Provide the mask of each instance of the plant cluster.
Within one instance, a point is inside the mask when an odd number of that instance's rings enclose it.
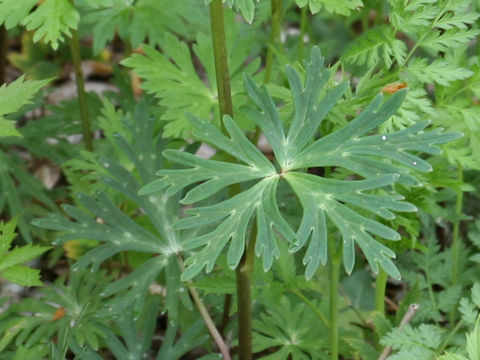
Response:
[[[0,214],[9,221],[0,222],[0,278],[27,287],[21,299],[0,298],[0,359],[204,359],[386,359],[395,360],[420,359],[460,360],[480,358],[480,220],[476,218],[480,193],[479,31],[480,2],[471,0],[372,0],[212,0],[208,1],[124,0],[0,0],[0,84],[0,136]],[[116,91],[88,92],[87,63],[104,69],[103,83],[108,82]],[[61,85],[68,71],[75,80],[76,97],[56,103],[48,95]],[[60,179],[48,187],[36,168],[58,169]]]

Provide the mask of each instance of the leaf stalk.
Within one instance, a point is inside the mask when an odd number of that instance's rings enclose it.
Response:
[[[80,113],[85,150],[89,151],[93,151],[92,135],[88,110],[85,87],[81,62],[80,43],[77,29],[71,29],[72,34],[69,42],[73,63],[77,89]]]

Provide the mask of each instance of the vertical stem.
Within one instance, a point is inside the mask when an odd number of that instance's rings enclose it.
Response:
[[[226,114],[233,116],[233,110],[230,85],[227,50],[225,35],[225,30],[222,0],[213,0],[210,5],[211,28],[214,54],[215,65],[217,84],[218,95],[221,119]]]
[[[385,317],[385,297],[386,287],[388,276],[388,274],[380,267],[379,271],[376,278],[375,287],[375,310],[379,312]],[[380,343],[380,337],[375,332],[375,341],[380,351],[382,347]]]
[[[301,9],[300,27],[299,50],[299,60],[301,61],[304,57],[305,56],[304,52],[305,44],[304,39],[306,31],[308,20],[308,5],[307,5],[302,8]]]
[[[232,294],[226,294],[224,300],[224,304],[223,308],[222,319],[220,325],[218,326],[219,332],[223,335],[226,328],[229,322],[230,318],[230,312],[232,301]]]
[[[376,278],[375,297],[375,310],[380,312],[383,315],[385,315],[385,295],[386,287],[388,276],[386,272],[381,268],[380,267],[378,274]]]
[[[335,246],[335,240],[333,236],[329,236],[330,269],[330,284],[329,295],[330,325],[329,329],[330,339],[330,360],[338,360],[338,310],[339,286],[340,262],[340,251],[336,251]]]
[[[272,18],[270,34],[268,46],[267,50],[265,70],[264,79],[264,84],[269,83],[271,76],[273,64],[274,53],[274,49],[278,39],[280,32],[282,12],[282,0],[271,0],[271,6]]]
[[[254,251],[257,233],[257,226],[254,221],[246,251],[242,257],[241,261],[236,270],[237,297],[239,324],[239,360],[252,360],[252,318],[251,295],[251,281],[253,272],[254,260],[255,256]]]
[[[76,85],[77,89],[80,112],[82,127],[85,148],[88,152],[93,150],[92,139],[92,134],[90,128],[90,122],[88,113],[88,109],[86,97],[86,93],[84,83],[82,67],[81,63],[80,46],[79,38],[77,30],[72,29],[72,35],[69,42],[73,63],[76,81]]]
[[[4,84],[6,80],[6,75],[7,57],[8,45],[7,30],[5,26],[6,25],[1,25],[0,28],[0,85]]]
[[[452,276],[451,278],[452,286],[456,286],[458,284],[459,268],[459,258],[460,244],[461,240],[459,235],[460,225],[460,217],[462,213],[463,201],[463,192],[460,188],[458,191],[455,207],[455,218],[453,226],[452,245]],[[459,164],[457,170],[459,183],[463,183],[463,167]],[[450,323],[452,326],[455,322],[455,312],[456,314],[455,307],[450,313]]]
[[[247,245],[247,249],[243,255],[239,265],[236,270],[237,297],[239,326],[239,360],[252,360],[252,327],[251,320],[252,316],[251,301],[251,281],[255,256],[254,252],[257,229],[255,222],[252,227],[250,239]],[[226,44],[222,0],[213,0],[210,5],[211,27],[215,64],[219,105],[221,118],[226,114],[233,116],[233,111],[228,64],[227,48]],[[231,187],[230,192],[232,195],[236,192],[235,188]]]

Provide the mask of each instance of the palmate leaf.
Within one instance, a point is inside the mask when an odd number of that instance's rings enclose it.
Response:
[[[261,320],[253,320],[253,326],[254,330],[253,337],[253,351],[257,353],[267,349],[276,349],[276,351],[270,355],[259,357],[261,359],[280,359],[285,360],[289,359],[296,360],[319,359],[324,358],[320,352],[321,343],[320,338],[325,329],[318,326],[317,318],[311,315],[308,310],[306,305],[302,303],[295,305],[291,305],[287,297],[282,297],[279,303],[269,305],[265,312],[261,312]]]
[[[97,240],[102,244],[88,252],[72,267],[80,271],[90,266],[94,269],[98,268],[103,261],[122,251],[134,251],[151,254],[150,258],[126,276],[108,285],[102,292],[102,297],[110,297],[107,312],[112,313],[119,313],[130,307],[141,310],[151,284],[164,274],[167,289],[166,306],[170,319],[175,319],[180,302],[188,308],[192,305],[187,291],[180,281],[180,271],[176,255],[182,250],[182,234],[172,227],[180,211],[177,197],[170,197],[161,192],[146,197],[136,194],[141,186],[153,180],[155,171],[162,166],[162,158],[159,154],[165,144],[154,131],[154,117],[150,115],[144,101],[140,101],[132,114],[126,115],[123,126],[108,123],[119,121],[118,114],[105,112],[102,130],[116,128],[119,132],[108,137],[118,151],[120,159],[100,157],[93,163],[95,171],[104,170],[95,176],[115,194],[127,198],[138,206],[138,212],[147,215],[153,227],[142,227],[129,215],[120,210],[104,192],[99,192],[95,198],[81,193],[77,195],[83,209],[68,205],[63,208],[69,218],[52,213],[49,218],[37,219],[33,222],[37,226],[61,232],[55,242],[60,243],[80,238]]]
[[[391,261],[394,253],[374,239],[373,235],[396,241],[401,237],[392,229],[355,210],[360,209],[385,219],[392,219],[395,211],[416,211],[413,205],[403,202],[401,196],[384,193],[363,193],[363,191],[387,188],[397,181],[409,185],[419,185],[411,171],[430,171],[432,166],[410,151],[421,151],[432,155],[441,151],[435,145],[457,138],[458,134],[442,133],[440,129],[424,133],[427,122],[387,135],[370,135],[370,133],[395,113],[406,93],[399,91],[383,103],[381,94],[355,119],[339,130],[314,142],[314,134],[330,109],[339,101],[347,85],[341,84],[328,90],[323,97],[318,98],[329,77],[329,72],[325,69],[318,48],[313,48],[311,62],[305,62],[306,78],[304,85],[297,72],[288,66],[286,71],[292,94],[295,111],[288,132],[284,130],[278,110],[265,87],[258,88],[249,77],[245,77],[246,92],[259,109],[244,109],[245,113],[264,133],[273,150],[280,171],[248,140],[232,119],[226,116],[224,122],[228,137],[211,124],[193,120],[194,135],[201,140],[209,143],[238,159],[236,164],[200,159],[180,151],[169,150],[164,153],[165,157],[188,167],[184,169],[159,170],[160,178],[144,187],[141,193],[152,193],[166,189],[166,194],[172,195],[189,186],[182,203],[191,204],[206,198],[231,184],[256,181],[251,187],[228,199],[213,205],[187,209],[189,216],[176,223],[178,228],[207,228],[204,234],[191,238],[187,244],[190,249],[204,247],[186,260],[188,267],[182,275],[183,280],[191,279],[204,268],[209,272],[223,248],[230,244],[227,255],[229,267],[236,268],[244,251],[249,222],[255,217],[258,229],[255,253],[263,256],[263,269],[268,270],[280,252],[274,231],[278,231],[291,245],[291,251],[297,251],[309,244],[304,260],[307,267],[306,276],[311,277],[320,264],[326,262],[326,217],[339,229],[345,245],[344,262],[347,271],[352,272],[354,260],[354,243],[359,244],[375,272],[380,264],[392,276],[399,278],[399,272]],[[304,209],[301,225],[296,234],[282,217],[276,202],[277,183],[284,178],[297,194]],[[328,166],[343,167],[366,179],[351,181],[331,180],[303,173],[306,168]]]
[[[108,322],[98,314],[106,306],[105,300],[98,295],[112,279],[103,272],[95,273],[88,271],[75,271],[71,272],[67,285],[64,278],[59,278],[53,286],[45,287],[39,290],[39,298],[30,297],[12,305],[3,316],[0,328],[1,337],[0,342],[0,351],[2,355],[7,347],[12,341],[16,347],[22,345],[30,347],[40,343],[51,342],[55,336],[59,344],[68,344],[73,341],[82,346],[87,343],[94,349],[98,349],[101,340],[105,335],[104,329]]]

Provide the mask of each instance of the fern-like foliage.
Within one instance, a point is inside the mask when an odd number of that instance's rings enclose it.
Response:
[[[13,113],[18,110],[24,105],[29,103],[34,95],[44,86],[49,82],[49,80],[35,81],[25,81],[24,76],[22,76],[8,85],[4,85],[0,87],[0,137],[13,136],[21,136],[21,134],[16,130],[14,121],[10,121],[4,118],[4,116]]]
[[[163,120],[167,121],[164,134],[168,137],[183,137],[187,136],[192,127],[187,118],[187,112],[206,119],[213,118],[218,127],[220,123],[219,115],[216,110],[218,102],[215,71],[212,54],[213,50],[211,40],[202,33],[197,38],[197,43],[192,49],[206,71],[208,86],[197,74],[188,46],[172,35],[168,33],[165,37],[163,54],[146,44],[143,48],[146,56],[135,54],[121,63],[132,68],[136,73],[145,80],[142,86],[146,91],[153,94],[160,99],[160,103],[166,110],[162,116]],[[259,63],[258,59],[243,67],[243,60],[248,56],[248,39],[237,40],[235,48],[231,50],[231,85],[235,112],[241,113],[240,109],[245,103],[240,69],[252,75],[258,69]]]
[[[9,251],[10,246],[16,235],[14,231],[16,226],[17,220],[15,219],[7,223],[0,222],[0,277],[23,286],[38,286],[42,285],[40,278],[40,271],[23,265],[21,265],[39,256],[48,250],[49,247],[34,245],[29,244],[21,247],[15,247]]]
[[[456,138],[459,134],[444,134],[440,130],[425,132],[426,122],[389,135],[370,135],[372,131],[395,113],[405,96],[405,92],[398,92],[383,103],[381,94],[355,119],[339,130],[317,140],[313,139],[315,132],[328,112],[339,100],[347,87],[345,82],[331,89],[319,100],[319,95],[330,74],[325,68],[318,48],[314,48],[310,62],[305,62],[306,78],[304,85],[296,71],[288,66],[287,73],[295,109],[290,127],[286,133],[274,102],[265,88],[258,88],[249,77],[245,76],[245,84],[248,94],[259,109],[245,109],[246,114],[262,130],[273,149],[279,170],[249,141],[230,117],[223,118],[229,137],[225,136],[212,124],[193,119],[194,135],[237,158],[240,163],[230,163],[201,159],[185,152],[170,150],[164,152],[165,157],[188,167],[184,169],[161,170],[157,173],[162,177],[143,188],[142,193],[155,193],[160,190],[172,195],[196,183],[186,194],[182,203],[192,204],[207,198],[232,184],[256,180],[253,185],[233,197],[210,206],[195,207],[186,211],[191,216],[181,219],[176,225],[178,229],[198,228],[215,225],[201,235],[189,239],[185,245],[188,249],[202,248],[186,260],[187,268],[181,276],[185,280],[192,278],[204,268],[211,271],[220,252],[230,243],[227,254],[228,263],[233,269],[237,266],[244,251],[249,223],[255,216],[258,230],[255,251],[258,256],[262,256],[264,270],[268,270],[279,253],[275,231],[279,232],[291,245],[291,251],[297,251],[309,244],[304,259],[307,279],[311,277],[320,264],[327,261],[327,239],[326,226],[327,218],[338,228],[343,240],[343,258],[346,271],[352,272],[355,256],[354,243],[360,246],[374,271],[378,271],[379,264],[392,276],[398,278],[400,274],[391,260],[396,254],[374,239],[373,235],[392,240],[400,239],[399,234],[373,218],[354,210],[358,207],[383,219],[392,219],[395,211],[415,211],[415,207],[403,201],[399,195],[373,193],[368,190],[387,188],[396,182],[412,185],[417,183],[411,171],[431,171],[431,165],[409,151],[420,151],[433,154],[441,151],[433,145],[444,143]],[[276,194],[278,182],[285,179],[299,198],[305,212],[298,231],[294,232],[281,215],[277,205]],[[341,166],[365,179],[350,181],[328,179],[303,172],[307,167]]]
[[[397,352],[393,355],[389,356],[389,359],[394,360],[421,359],[431,359],[435,354],[435,350],[441,345],[442,335],[442,329],[434,325],[422,324],[418,327],[414,327],[407,325],[394,329],[381,340],[381,344],[385,346],[390,346]]]
[[[295,0],[296,4],[300,7],[309,6],[310,11],[314,14],[324,9],[329,12],[334,13],[341,14],[339,15],[350,16],[351,12],[357,10],[363,6],[363,0]]]
[[[0,0],[0,24],[4,24],[8,30],[22,23],[23,20],[28,16],[30,12],[33,8],[38,2],[37,0],[26,0],[22,1],[10,0]]]
[[[82,20],[93,28],[93,49],[95,54],[99,53],[105,46],[117,34],[134,48],[145,42],[153,46],[164,45],[164,33],[171,32],[191,40],[196,31],[208,28],[208,18],[201,2],[189,0],[178,2],[173,2],[166,0],[138,0],[129,2],[124,0],[112,0],[103,4],[97,4],[93,8],[91,3],[85,4],[86,15]]]
[[[373,67],[380,62],[383,62],[387,68],[390,68],[394,61],[402,64],[407,54],[407,49],[404,42],[396,38],[394,29],[384,25],[365,32],[359,39],[350,46],[347,49],[342,56],[342,59],[346,62],[361,65],[365,64],[369,67]]]

